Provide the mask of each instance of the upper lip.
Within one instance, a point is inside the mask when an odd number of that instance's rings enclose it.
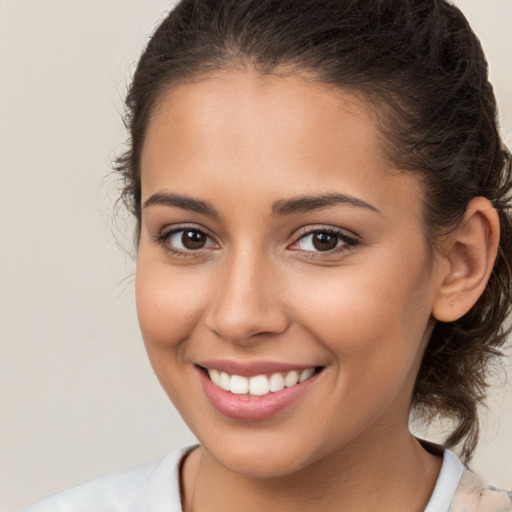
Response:
[[[217,360],[207,360],[196,362],[197,365],[207,369],[213,369],[233,375],[248,377],[265,374],[281,373],[285,373],[293,370],[300,371],[310,368],[315,368],[319,366],[314,364],[306,364],[270,361],[240,361],[216,359]]]

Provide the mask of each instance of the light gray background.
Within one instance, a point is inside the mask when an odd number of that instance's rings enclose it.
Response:
[[[151,371],[139,336],[133,297],[134,264],[125,250],[131,247],[130,217],[114,214],[113,204],[117,196],[116,179],[109,175],[111,158],[122,149],[125,134],[120,115],[126,84],[146,39],[173,2],[159,0],[5,0],[0,1],[0,336],[0,512],[14,510],[88,478],[159,457],[174,448],[195,441],[164,395]],[[512,64],[510,60],[512,0],[457,0],[486,47],[501,109],[503,133],[509,145],[512,141]],[[473,466],[495,484],[512,487],[512,392],[509,384],[491,396],[491,413],[486,415],[485,433]],[[436,438],[438,426],[428,433]]]

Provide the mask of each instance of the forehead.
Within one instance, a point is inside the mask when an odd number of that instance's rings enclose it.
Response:
[[[369,202],[386,203],[391,194],[404,193],[420,198],[419,182],[414,177],[393,170],[384,155],[384,139],[372,114],[371,105],[360,96],[314,80],[304,75],[265,76],[249,71],[227,71],[205,76],[193,82],[177,86],[164,95],[152,114],[147,130],[141,161],[142,199],[163,189],[172,188],[187,194],[206,193],[232,186],[238,195],[257,196],[264,202],[309,192],[341,192],[355,195]]]
[[[305,143],[304,149],[323,140],[325,146],[332,143],[348,148],[356,142],[361,150],[377,150],[386,143],[371,116],[372,106],[360,95],[346,92],[338,87],[320,82],[305,74],[263,75],[254,71],[242,71],[221,71],[205,75],[184,84],[174,87],[163,96],[154,109],[147,130],[151,136],[155,129],[166,127],[167,135],[171,135],[172,127],[183,136],[192,135],[203,142],[216,138],[216,147],[221,147],[248,135],[254,146],[274,144],[279,145],[285,150],[287,146],[299,142]],[[350,123],[350,131],[339,130]]]

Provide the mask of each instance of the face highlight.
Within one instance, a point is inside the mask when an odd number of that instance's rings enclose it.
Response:
[[[224,467],[244,474],[265,476],[290,474],[327,457],[339,456],[348,450],[406,431],[411,396],[421,357],[433,326],[431,311],[438,283],[430,262],[421,224],[422,190],[414,177],[391,171],[381,149],[382,139],[362,100],[317,82],[306,81],[299,76],[264,78],[248,72],[227,72],[173,89],[162,99],[148,126],[142,159],[142,216],[136,287],[138,315],[149,358],[161,384],[205,449]]]

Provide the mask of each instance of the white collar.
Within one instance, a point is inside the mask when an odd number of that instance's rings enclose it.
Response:
[[[454,453],[447,449],[444,449],[442,466],[433,492],[428,504],[424,512],[448,512],[451,504],[455,496],[460,480],[465,469],[464,465]]]

